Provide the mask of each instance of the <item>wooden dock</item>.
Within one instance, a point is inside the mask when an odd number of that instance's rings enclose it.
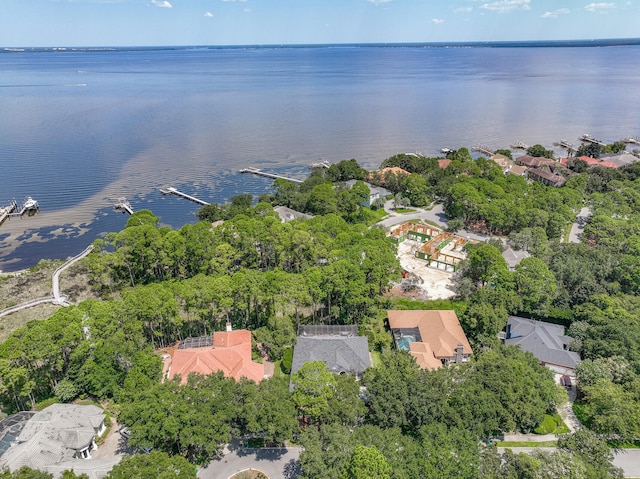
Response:
[[[587,142],[603,146],[607,145],[605,143],[592,137],[588,134],[584,134],[580,137],[580,141]]]
[[[633,144],[640,145],[640,139],[637,137],[627,137],[621,140],[621,141],[628,144]]]
[[[116,200],[115,207],[118,210],[122,210],[132,216],[133,212],[133,211],[130,204],[126,198],[125,197],[121,197]]]
[[[34,213],[38,211],[39,207],[38,202],[30,197],[27,197],[23,203],[19,207],[15,199],[8,207],[2,208],[6,211],[1,215],[2,217],[2,221],[8,217],[22,217],[25,213],[30,212]]]
[[[553,144],[556,146],[558,146],[564,148],[568,150],[571,149],[571,150],[575,149],[573,145],[566,140],[562,140]]]
[[[0,207],[0,224],[2,224],[13,212],[17,207],[17,202],[13,199],[8,206]]]
[[[303,183],[303,180],[296,179],[287,177],[280,175],[265,172],[260,169],[251,167],[246,167],[238,171],[241,173],[249,173],[269,178],[278,179],[283,179],[295,183],[299,183],[297,184]]]
[[[170,186],[166,188],[160,188],[160,191],[164,194],[172,194],[189,200],[203,206],[209,205],[210,203],[193,196],[187,194],[176,189],[175,187]]]
[[[473,149],[475,151],[486,154],[487,155],[492,155],[495,153],[489,147],[480,145],[478,146],[474,146]]]
[[[530,147],[528,145],[520,141],[510,145],[511,149],[519,149],[526,150]]]

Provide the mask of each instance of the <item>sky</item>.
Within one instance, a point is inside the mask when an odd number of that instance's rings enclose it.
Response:
[[[599,39],[604,38],[640,38],[640,0],[593,1],[589,0],[0,0],[0,47],[224,45],[359,43],[448,42]]]

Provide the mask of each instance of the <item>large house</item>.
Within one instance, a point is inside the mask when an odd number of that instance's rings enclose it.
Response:
[[[358,335],[357,325],[338,326],[322,325],[309,325],[299,327],[297,340],[293,354],[291,373],[295,373],[307,362],[320,360],[326,364],[329,371],[339,374],[351,374],[359,378],[366,369],[371,366],[371,359],[368,347],[368,338]]]
[[[226,331],[214,333],[210,336],[188,338],[180,342],[172,357],[166,358],[170,362],[166,367],[166,377],[171,378],[180,375],[182,384],[186,383],[190,373],[197,373],[205,375],[221,371],[225,377],[238,380],[243,377],[259,383],[265,376],[264,365],[252,361],[251,348],[251,332],[247,330],[233,330],[228,322]]]
[[[105,477],[118,460],[93,460],[90,454],[97,448],[95,440],[107,430],[104,423],[105,415],[102,409],[94,405],[54,404],[34,414],[3,437],[3,442],[10,442],[10,446],[0,459],[0,469],[17,470],[24,466],[51,473],[57,478],[64,470],[73,469],[77,474],[85,473],[92,479]]]
[[[362,205],[370,208],[372,204],[378,199],[385,200],[386,197],[392,195],[390,191],[382,187],[375,186],[367,182],[363,182],[369,189],[370,193],[369,198],[363,201]],[[350,190],[358,180],[349,180],[345,182],[345,183]]]
[[[461,326],[456,314],[453,310],[388,310],[388,324],[393,336],[395,344],[398,349],[408,351],[415,359],[421,369],[437,369],[445,365],[468,362],[472,354],[471,347]]]
[[[545,366],[558,373],[574,375],[577,364],[581,361],[578,353],[568,350],[572,338],[565,335],[565,326],[513,316],[508,319],[504,343],[508,345],[518,345],[524,350],[530,352]]]

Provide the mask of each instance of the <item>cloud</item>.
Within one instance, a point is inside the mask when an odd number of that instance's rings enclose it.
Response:
[[[372,3],[376,5],[387,3],[393,0],[366,0],[370,3]]]
[[[456,13],[469,13],[473,11],[473,7],[458,7],[453,10],[455,14]]]
[[[561,8],[553,11],[549,11],[545,12],[542,16],[542,18],[557,18],[561,15],[565,15],[570,13],[570,10],[566,8]]]
[[[242,10],[246,13],[252,12],[251,11],[251,9],[249,8],[245,8]]]
[[[445,22],[445,20],[436,18],[433,18],[431,21],[432,23],[437,24],[441,24]]]
[[[212,13],[208,11],[204,13],[204,16],[207,17],[212,17],[214,16],[213,13]]]
[[[589,4],[584,7],[586,11],[593,12],[605,13],[617,7],[615,3],[606,3],[602,2],[600,3],[593,3]]]
[[[172,4],[169,1],[165,0],[151,0],[151,4],[154,6],[162,8],[172,8]]]
[[[510,11],[521,9],[522,10],[530,10],[530,5],[529,7],[530,0],[501,0],[483,4],[480,8],[500,13],[504,13]]]

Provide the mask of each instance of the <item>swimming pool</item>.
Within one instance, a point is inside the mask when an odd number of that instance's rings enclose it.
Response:
[[[416,340],[413,336],[407,335],[403,335],[403,336],[397,339],[396,341],[398,349],[405,350],[409,350],[410,348],[409,343],[417,341]]]

